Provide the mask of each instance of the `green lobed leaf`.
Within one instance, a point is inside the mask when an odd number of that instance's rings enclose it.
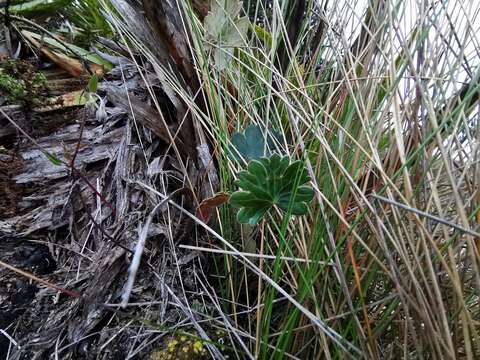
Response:
[[[268,129],[265,134],[258,125],[249,125],[244,131],[244,133],[236,132],[232,135],[231,144],[229,147],[229,156],[233,159],[242,164],[249,164],[251,160],[259,160],[263,157],[270,157],[275,149],[275,143],[280,142],[281,136],[278,132],[272,129]]]
[[[233,155],[237,159],[243,158],[247,162],[253,159],[258,159],[266,155],[265,152],[264,140],[263,137],[262,132],[258,126],[250,126],[245,129],[244,134],[238,132],[233,134],[231,141],[234,148]]]
[[[303,215],[307,213],[309,204],[315,194],[309,186],[304,185],[309,179],[304,166],[299,160],[290,164],[289,156],[282,156],[275,154],[269,157],[263,157],[257,160],[250,161],[246,170],[240,172],[236,183],[241,190],[234,192],[230,199],[230,203],[232,206],[240,209],[237,215],[237,220],[242,223],[255,224],[274,206],[278,206],[281,210],[288,212],[294,215]]]
[[[204,20],[205,31],[211,38],[216,39],[221,33],[224,28],[227,24],[238,16],[240,12],[242,7],[242,3],[237,0],[211,0],[210,10],[208,14]]]

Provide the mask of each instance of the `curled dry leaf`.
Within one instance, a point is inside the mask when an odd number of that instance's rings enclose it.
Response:
[[[196,216],[206,223],[210,220],[211,214],[214,209],[219,206],[225,203],[229,200],[230,196],[228,193],[220,192],[211,197],[203,200],[199,205],[196,211]]]

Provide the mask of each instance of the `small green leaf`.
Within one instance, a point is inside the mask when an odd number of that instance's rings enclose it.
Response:
[[[297,202],[293,204],[291,208],[291,211],[293,215],[305,215],[308,211],[308,207],[306,203],[302,202]],[[287,209],[283,209],[286,211],[290,210],[289,209],[288,207]]]
[[[56,12],[73,2],[73,0],[31,0],[33,1],[28,1],[14,5],[9,6],[9,12],[18,15],[26,16],[43,14],[47,13]]]
[[[258,178],[267,177],[268,175],[267,170],[264,165],[260,162],[255,160],[253,160],[249,163],[248,168],[248,172],[254,176]]]
[[[290,189],[287,191],[282,191],[278,200],[278,205],[284,209],[287,210],[290,202],[293,198],[293,202],[309,202],[313,199],[314,194],[313,190],[309,187],[305,186],[300,186],[295,192],[291,192]]]
[[[259,199],[251,195],[250,193],[241,191],[236,191],[232,196],[230,200],[231,205],[235,207],[261,207],[269,205],[270,201],[263,199]]]
[[[93,73],[90,79],[88,84],[89,92],[94,93],[97,91],[98,83],[98,77],[96,73]]]
[[[44,153],[48,160],[53,164],[57,166],[62,166],[62,162],[54,155],[47,152]]]
[[[262,27],[258,25],[254,25],[253,29],[258,38],[261,40],[270,48],[272,47],[272,38],[271,34]]]
[[[237,220],[241,223],[243,224],[256,225],[259,221],[266,213],[270,208],[269,206],[264,206],[266,207],[256,208],[243,208],[238,212],[237,216]]]

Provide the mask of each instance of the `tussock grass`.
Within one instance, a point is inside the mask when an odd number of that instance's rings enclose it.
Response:
[[[216,304],[216,325],[229,333],[238,358],[279,359],[407,358],[472,359],[480,357],[479,320],[480,259],[478,234],[480,217],[478,104],[479,84],[479,5],[474,1],[427,2],[418,0],[244,1],[244,11],[258,27],[250,30],[225,71],[215,68],[206,43],[203,25],[187,2],[178,2],[184,13],[184,24],[191,34],[191,48],[203,94],[191,94],[168,73],[118,19],[114,27],[128,39],[128,44],[142,50],[202,127],[214,151],[223,191],[231,191],[239,168],[226,154],[232,132],[257,123],[265,133],[274,129],[282,133],[278,150],[306,163],[316,195],[307,217],[292,217],[273,212],[256,229],[237,225],[234,210],[226,205],[218,213],[218,233],[209,228],[217,250],[210,273],[216,284],[204,288],[205,297]],[[207,109],[200,109],[194,95],[203,96]]]

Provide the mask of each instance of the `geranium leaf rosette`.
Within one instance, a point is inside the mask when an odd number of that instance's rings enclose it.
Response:
[[[230,204],[235,207],[240,209],[237,215],[237,220],[241,223],[255,225],[272,207],[276,206],[286,212],[296,215],[303,215],[307,213],[309,204],[314,195],[313,191],[309,186],[305,185],[310,180],[306,172],[304,165],[299,160],[291,163],[288,156],[281,156],[275,154],[270,157],[264,157],[257,160],[250,161],[246,170],[239,172],[236,184],[241,189],[233,194],[230,199]]]

